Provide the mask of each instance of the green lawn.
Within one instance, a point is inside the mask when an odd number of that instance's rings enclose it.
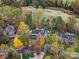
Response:
[[[77,44],[77,48],[74,50],[79,53],[79,35],[76,35]]]

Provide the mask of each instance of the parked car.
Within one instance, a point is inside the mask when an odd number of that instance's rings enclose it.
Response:
[[[75,34],[70,33],[66,32],[64,36],[65,40],[65,42],[72,43],[75,41],[76,41],[75,36]]]
[[[39,34],[40,32],[40,34],[45,36],[49,34],[49,31],[44,29],[37,29],[39,28],[35,29],[30,32],[31,34],[29,35],[33,38],[36,38]]]

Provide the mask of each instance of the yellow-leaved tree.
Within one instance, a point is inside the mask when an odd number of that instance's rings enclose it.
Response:
[[[22,17],[21,20],[19,23],[18,30],[17,29],[17,34],[21,35],[26,34],[30,33],[29,32],[29,26],[26,24],[25,23],[24,19]]]
[[[15,35],[15,38],[13,40],[13,46],[17,49],[19,49],[23,47],[23,43],[19,37],[17,36],[19,35]]]
[[[41,47],[44,45],[45,41],[45,37],[42,35],[41,34],[39,41],[39,45],[40,43]]]
[[[59,47],[60,49],[60,44],[58,43],[59,41],[59,37],[55,34],[54,33],[51,37],[51,42],[52,42],[51,46],[51,50],[53,48],[55,54],[54,57],[55,58],[57,59],[58,57]]]

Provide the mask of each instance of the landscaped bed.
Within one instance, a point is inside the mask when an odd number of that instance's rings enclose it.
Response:
[[[79,20],[78,22],[79,18],[73,13],[74,14],[67,13],[61,10],[52,9],[34,8],[30,6],[28,7],[22,6],[24,7],[17,8],[13,6],[4,5],[6,6],[1,6],[0,9],[0,58],[3,59],[1,58],[6,59],[4,58],[13,59],[32,59],[30,58],[35,59],[35,58],[38,59],[47,59],[45,58],[50,59],[73,59],[77,58],[78,59],[79,49]],[[40,55],[41,56],[40,58],[36,57]]]

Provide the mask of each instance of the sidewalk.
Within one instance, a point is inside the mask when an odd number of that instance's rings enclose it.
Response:
[[[64,52],[74,58],[79,57],[79,53],[73,52]]]

